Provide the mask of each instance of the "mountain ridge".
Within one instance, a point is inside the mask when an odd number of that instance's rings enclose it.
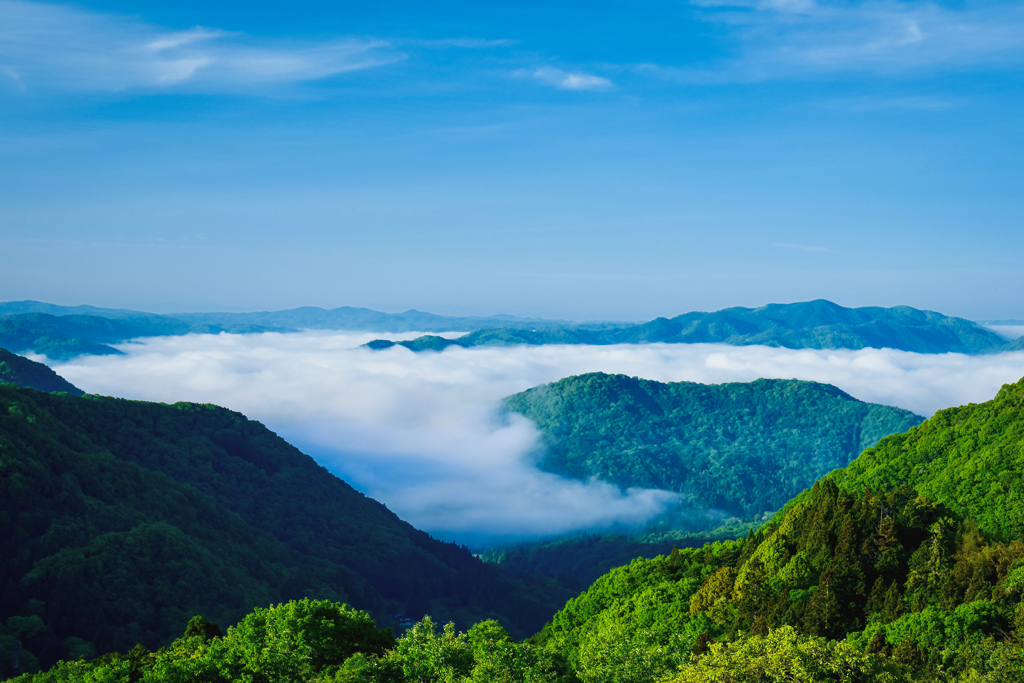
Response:
[[[85,306],[62,306],[33,301],[0,303],[0,345],[16,352],[33,351],[60,361],[87,354],[118,354],[113,345],[139,337],[204,333],[292,332],[306,329],[432,333],[410,341],[374,340],[365,346],[378,350],[400,345],[415,351],[440,351],[450,347],[562,344],[679,343],[722,343],[734,345],[764,345],[787,348],[891,348],[922,353],[988,353],[1024,349],[1024,338],[1010,341],[972,321],[905,306],[846,308],[825,300],[785,304],[770,304],[756,308],[733,307],[712,312],[695,312],[638,323],[607,321],[578,322],[509,316],[442,316],[411,309],[401,313],[385,313],[358,307],[321,308],[303,307],[281,311],[159,314]],[[451,340],[435,334],[445,332],[465,332],[463,336]]]
[[[960,353],[977,354],[1019,349],[1023,339],[1012,342],[972,321],[905,306],[846,308],[825,300],[788,304],[770,304],[757,308],[734,307],[713,312],[693,312],[670,318],[660,317],[644,323],[599,330],[563,326],[546,330],[479,330],[455,339],[447,339],[429,335],[407,341],[374,340],[366,345],[371,349],[382,350],[398,345],[416,351],[439,351],[451,347],[473,348],[478,346],[564,344],[714,343],[736,345],[761,345],[786,348],[837,349],[889,348],[920,353]]]
[[[1,639],[15,637],[45,665],[78,651],[98,653],[167,643],[196,612],[229,624],[254,607],[293,598],[320,597],[349,602],[391,623],[393,614],[433,614],[463,622],[486,616],[500,616],[512,631],[524,635],[541,624],[553,608],[521,585],[516,589],[463,547],[431,538],[329,472],[259,423],[217,406],[187,403],[168,405],[89,395],[50,394],[0,383],[0,527],[0,587]]]
[[[8,382],[21,387],[34,389],[46,392],[64,392],[81,397],[85,393],[66,380],[44,364],[36,362],[0,347],[0,383]]]
[[[702,384],[691,382],[662,382],[597,372],[569,377],[507,397],[502,408],[533,420],[541,431],[544,448],[538,466],[556,474],[584,480],[595,478],[626,488],[637,487],[676,490],[700,509],[718,508],[744,518],[778,508],[821,476],[848,463],[865,448],[887,435],[913,427],[925,419],[906,410],[858,401],[833,385],[797,380],[761,379],[746,383]]]

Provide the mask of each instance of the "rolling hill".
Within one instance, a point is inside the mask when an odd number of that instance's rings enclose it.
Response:
[[[544,448],[538,463],[543,470],[583,480],[595,478],[624,487],[658,488],[680,492],[697,508],[718,508],[743,518],[774,510],[829,471],[843,466],[883,437],[918,425],[924,418],[901,409],[859,401],[830,385],[794,380],[758,380],[754,382],[707,385],[689,382],[666,383],[592,372],[534,388],[504,399],[504,409],[532,419],[541,431]]]

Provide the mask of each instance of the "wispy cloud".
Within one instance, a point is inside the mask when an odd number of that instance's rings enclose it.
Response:
[[[211,402],[233,408],[261,421],[415,525],[450,539],[473,543],[495,538],[540,536],[618,524],[639,524],[669,508],[677,498],[671,493],[649,490],[620,491],[612,486],[568,480],[538,471],[531,463],[539,437],[531,424],[523,419],[496,420],[495,405],[504,396],[570,375],[599,370],[665,381],[750,381],[760,377],[805,379],[833,383],[861,400],[897,405],[925,415],[943,407],[990,399],[1002,384],[1024,377],[1024,353],[979,356],[915,354],[890,350],[828,351],[676,344],[449,349],[444,352],[415,354],[401,347],[375,353],[356,347],[376,335],[306,333],[171,337],[124,345],[126,356],[85,358],[56,367],[62,375],[86,391],[146,400]]]
[[[586,91],[597,91],[606,90],[614,87],[613,82],[603,77],[581,72],[569,72],[551,67],[543,67],[532,70],[523,69],[513,72],[516,77],[533,79],[543,84],[563,90]]]
[[[925,69],[955,69],[1018,65],[1024,61],[1024,7],[1018,3],[967,2],[955,7],[917,0],[902,2],[887,0],[843,3],[812,0],[692,0],[699,18],[720,25],[727,40],[731,42],[730,56],[712,68],[669,67],[662,65],[642,65],[639,69],[669,78],[698,82],[712,80],[757,80],[815,72],[862,71],[897,73]]]
[[[217,29],[196,27],[183,31],[174,31],[109,14],[103,14],[64,6],[17,0],[0,0],[0,67],[21,89],[48,88],[113,91],[180,87],[202,90],[242,89],[262,85],[316,80],[338,74],[382,65],[404,58],[388,42],[356,38],[308,43],[272,43]]]

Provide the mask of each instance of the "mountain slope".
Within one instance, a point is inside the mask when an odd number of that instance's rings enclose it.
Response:
[[[846,641],[856,651],[869,652],[898,667],[912,681],[1019,681],[1024,675],[1024,603],[1024,510],[1020,506],[1024,380],[1004,387],[992,402],[945,411],[907,433],[889,437],[846,468],[814,485],[764,527],[744,540],[710,544],[612,570],[559,612],[534,641],[565,653],[584,681],[606,680],[609,669],[620,679],[650,680],[680,671],[679,680],[687,680],[692,653],[707,653],[709,643],[739,643],[734,646],[715,646],[707,657],[716,658],[773,629],[793,627],[799,634]],[[937,493],[939,502],[919,493],[913,487]]]
[[[846,469],[834,474],[833,478],[841,487],[854,490],[877,489],[889,490],[903,483],[909,484],[922,494],[945,505],[959,514],[976,520],[986,532],[1002,538],[1024,538],[1024,380],[1004,386],[993,400],[980,404],[973,404],[942,410],[916,429],[889,437],[866,451]]]
[[[151,648],[166,642],[197,612],[227,625],[257,605],[304,596],[339,598],[386,618],[391,612],[418,615],[428,612],[463,621],[485,614],[501,615],[521,633],[550,615],[547,606],[516,595],[514,589],[464,548],[436,540],[405,523],[379,503],[363,496],[255,421],[220,407],[191,404],[164,405],[92,396],[48,394],[3,384],[0,388],[0,519],[1,613],[8,617],[0,635],[20,637],[26,649],[46,664],[77,651],[124,650],[139,642]]]
[[[20,386],[46,392],[64,392],[79,396],[84,393],[44,364],[36,362],[0,348],[0,383],[7,382]]]
[[[795,380],[758,380],[754,382],[705,385],[689,382],[663,383],[618,375],[590,373],[534,388],[504,399],[504,408],[537,422],[546,449],[539,464],[548,471],[584,480],[595,477],[624,487],[659,488],[682,492],[698,507],[723,509],[742,517],[776,509],[823,474],[849,463],[864,448],[891,434],[919,424],[923,418],[901,409],[858,401],[833,386]]]

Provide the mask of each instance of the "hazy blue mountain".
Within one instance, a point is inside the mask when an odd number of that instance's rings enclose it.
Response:
[[[46,392],[64,392],[76,395],[83,395],[83,392],[44,364],[36,362],[0,347],[0,383],[7,382],[20,386]]]
[[[659,318],[637,325],[622,325],[603,329],[567,326],[523,331],[517,334],[482,330],[443,343],[423,338],[398,343],[414,351],[443,349],[452,346],[568,344],[665,343],[722,343],[734,345],[762,345],[789,348],[839,349],[890,348],[921,353],[960,353],[977,354],[1016,349],[996,333],[968,320],[903,306],[890,308],[871,307],[846,308],[824,300],[790,304],[773,304],[753,309],[737,307],[714,312],[694,312],[672,318]],[[375,340],[369,348],[388,348],[387,340]]]
[[[323,329],[394,332],[415,331],[435,332],[466,331],[485,328],[522,328],[562,326],[568,325],[599,329],[611,327],[618,323],[580,323],[505,315],[483,316],[442,316],[411,309],[401,313],[386,313],[358,307],[341,307],[333,309],[306,307],[277,311],[247,312],[204,312],[157,314],[121,309],[111,309],[88,306],[63,306],[34,301],[0,302],[0,316],[30,313],[42,313],[55,316],[86,315],[118,320],[129,319],[140,325],[143,320],[153,321],[153,326],[186,323],[191,326],[204,325],[217,331],[294,331],[304,329]]]
[[[850,309],[820,300],[793,304],[774,304],[754,309],[732,308],[714,312],[698,312],[636,324],[609,322],[577,323],[499,315],[487,317],[441,316],[414,310],[393,314],[352,307],[328,309],[306,307],[280,311],[241,313],[186,313],[167,315],[83,306],[66,307],[31,301],[0,303],[0,344],[15,351],[34,351],[59,360],[83,354],[118,353],[110,345],[138,337],[219,332],[244,333],[317,329],[386,332],[468,332],[453,340],[432,334],[398,344],[415,351],[438,351],[453,346],[464,347],[555,344],[694,343],[759,344],[790,348],[892,348],[923,353],[982,353],[1019,349],[1020,340],[1008,343],[996,333],[971,321],[907,307]],[[379,350],[397,343],[382,338],[366,345]]]
[[[1003,350],[1008,351],[1019,351],[1024,350],[1024,336],[1009,342],[1004,346]]]
[[[486,317],[466,317],[440,316],[413,310],[395,314],[384,313],[362,308],[345,307],[329,310],[311,307],[269,312],[236,313],[224,312],[163,315],[119,309],[110,309],[87,306],[62,306],[33,301],[0,303],[0,344],[15,351],[34,351],[59,361],[86,354],[100,355],[120,353],[111,346],[134,338],[195,333],[221,333],[291,332],[308,329],[396,332],[412,331],[458,332],[484,328],[497,344],[520,343],[509,340],[500,340],[500,330],[561,328],[569,324],[581,330],[605,330],[615,328],[617,323],[574,323],[501,315]],[[444,348],[435,341],[425,340],[416,345],[417,350]]]
[[[859,401],[831,385],[805,381],[761,379],[753,382],[710,385],[687,382],[665,383],[602,373],[591,373],[536,387],[504,399],[504,408],[533,420],[541,431],[544,447],[538,466],[547,471],[584,480],[596,478],[621,486],[677,490],[698,508],[716,508],[744,518],[775,509],[829,471],[849,464],[860,452],[886,436],[919,424],[924,418],[902,409]]]

